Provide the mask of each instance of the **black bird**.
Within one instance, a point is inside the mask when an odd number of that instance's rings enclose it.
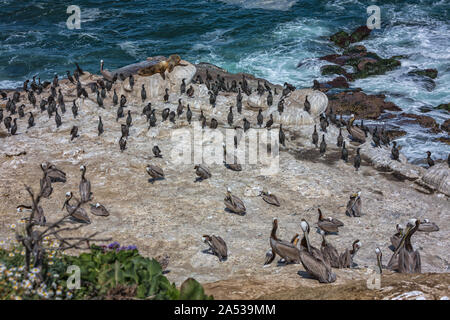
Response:
[[[56,73],[54,76],[53,82],[53,86],[56,87],[58,87],[59,83],[58,85],[58,77]]]
[[[312,135],[312,142],[315,146],[317,149],[318,145],[318,141],[319,139],[318,134],[316,129],[316,125],[314,125],[314,131]]]
[[[8,131],[9,133],[11,128],[12,119],[9,115],[8,117],[4,118],[3,122],[4,122],[5,127]]]
[[[121,129],[122,137],[128,137],[129,135],[129,126],[125,124],[121,124]]]
[[[3,110],[4,109],[0,108],[0,123],[3,119]]]
[[[28,128],[30,128],[34,126],[34,117],[32,113],[33,112],[29,112],[30,115],[28,121]]]
[[[124,116],[123,110],[123,106],[119,106],[117,110],[116,118],[116,122],[117,122],[119,118],[123,118]]]
[[[188,103],[186,115],[188,123],[191,124],[192,114],[192,112],[189,105]]]
[[[167,120],[168,116],[169,116],[170,110],[169,108],[165,108],[162,112],[162,120],[163,122]]]
[[[24,111],[25,105],[23,104],[19,106],[18,111],[19,117],[22,118],[25,116]]]
[[[59,94],[57,99],[58,101],[58,103],[63,111],[63,108],[65,113],[65,106],[64,97],[61,91],[61,89],[59,89]]]
[[[311,107],[311,105],[309,101],[308,100],[308,96],[306,96],[304,104],[304,110],[309,113],[310,113]]]
[[[154,127],[156,126],[156,122],[157,120],[155,115],[155,111],[157,110],[153,109],[151,112],[149,119],[149,127]]]
[[[118,74],[116,73],[115,72],[112,80],[112,84],[116,82],[118,78]]]
[[[395,160],[399,161],[399,151],[396,145],[396,141],[393,141],[393,146],[391,151],[392,157]]]
[[[250,129],[250,122],[245,118],[243,118],[244,126],[243,124],[244,129],[244,133],[245,132]]]
[[[377,131],[377,127],[375,127],[374,132],[372,134],[372,138],[375,145],[375,147],[381,147],[380,143],[380,139],[379,135]]]
[[[70,133],[71,135],[71,141],[77,137],[79,136],[78,133],[78,128],[77,126],[73,126]]]
[[[262,109],[259,109],[257,117],[257,124],[259,125],[260,129],[263,124],[263,120]]]
[[[125,81],[126,78],[125,77],[121,72],[119,75],[119,77],[122,82]]]
[[[147,116],[147,121],[151,111],[151,102],[150,102],[145,106],[144,107],[142,111],[142,114]]]
[[[183,112],[183,109],[184,107],[181,101],[181,99],[179,99],[178,103],[177,112],[178,119]]]
[[[30,91],[28,95],[28,98],[30,102],[33,106],[34,107],[36,107],[36,98],[33,92],[34,91]]]
[[[265,90],[263,86],[261,85],[260,81],[258,81],[257,90],[258,94],[261,96],[264,94]]]
[[[186,93],[187,93],[188,97],[193,97],[194,93],[194,88],[191,86],[190,86]]]
[[[86,88],[82,88],[81,91],[81,96],[82,94],[84,98],[88,98],[88,94],[86,90],[84,89]]]
[[[101,92],[101,96],[104,100],[106,97],[106,89],[104,88],[102,88]]]
[[[381,131],[381,137],[380,135],[381,140],[384,145],[389,146],[390,142],[389,136],[387,134],[384,129],[383,127]]]
[[[323,132],[327,132],[327,128],[329,124],[326,118],[322,113],[320,116],[320,125],[321,129]]]
[[[123,152],[126,148],[127,138],[123,136],[122,136],[119,141],[119,143],[120,151]]]
[[[201,119],[202,123],[202,128],[203,130],[206,126],[206,117],[203,116],[202,121]]]
[[[328,117],[333,124],[337,125],[337,120],[336,115],[333,111],[333,109],[334,108],[330,107],[330,111],[328,115]]]
[[[102,120],[100,115],[99,117],[98,126],[98,136],[99,136],[104,132]]]
[[[75,82],[73,78],[70,73],[70,71],[66,71],[67,77],[69,81],[73,84],[75,84]]]
[[[165,89],[164,102],[166,102],[166,104],[169,100],[169,92],[168,94],[169,89],[167,88]]]
[[[206,119],[203,113],[203,111],[202,109],[199,117],[199,121],[202,122],[203,120],[207,120]]]
[[[116,93],[116,91],[114,88],[113,100],[113,104],[116,105],[118,104],[118,97]]]
[[[327,145],[325,141],[325,136],[323,133],[322,138],[322,140],[320,144],[320,154],[321,156],[325,154],[326,150],[326,147]]]
[[[338,147],[342,147],[343,143],[344,140],[341,132],[341,128],[339,128],[339,134],[337,140],[337,145]]]
[[[433,166],[434,166],[435,162],[434,161],[431,157],[431,152],[429,151],[427,151],[427,163],[429,167],[429,168]]]
[[[282,129],[282,124],[280,124],[279,135],[279,143],[284,146],[285,146],[285,135],[283,130]]]
[[[62,123],[60,115],[59,116],[57,109],[56,111],[55,117],[55,121],[58,129],[59,127],[59,125],[60,127]]]
[[[132,121],[131,112],[132,111],[128,110],[126,122],[127,126],[130,127],[132,126]]]
[[[209,91],[208,93],[210,96],[209,101],[211,106],[214,108],[216,103],[216,96],[213,92]]]
[[[346,162],[348,162],[348,151],[345,146],[345,142],[344,140],[341,152],[341,159],[345,161]]]
[[[129,83],[132,90],[133,90],[134,84],[134,78],[132,74],[129,76]]]
[[[142,85],[141,94],[142,102],[143,102],[145,101],[147,97],[145,87],[143,83]]]
[[[40,103],[40,108],[41,112],[45,111],[46,110],[46,106],[47,102],[45,99],[42,99]]]
[[[3,100],[4,98],[4,101],[7,97],[7,95],[4,91],[0,91],[0,94]]]
[[[180,93],[181,95],[185,93],[186,91],[186,87],[185,80],[187,79],[183,78],[182,81],[182,82],[180,86]]]
[[[79,74],[77,70],[75,70],[74,73],[73,72],[76,81],[79,82]]]
[[[218,126],[218,121],[214,118],[211,119],[210,128],[212,129],[216,129]]]
[[[77,62],[75,62],[76,68],[77,71],[79,75],[83,75],[84,73],[84,72],[80,67]]]
[[[103,99],[101,97],[99,92],[97,92],[97,102],[99,107],[104,108],[103,103]]]
[[[280,99],[280,100],[278,104],[278,110],[279,114],[283,113],[284,109],[284,99]]]
[[[238,93],[236,100],[236,105],[238,113],[241,114],[242,110],[242,95],[240,89],[240,87]]]
[[[120,105],[121,107],[125,107],[127,100],[125,96],[125,95],[122,94],[120,100]]]
[[[78,114],[78,108],[75,102],[75,100],[73,100],[73,104],[72,109],[73,117],[76,118]]]
[[[157,145],[155,145],[152,149],[152,151],[155,157],[157,157],[162,158],[161,151]]]
[[[14,118],[13,123],[11,127],[10,133],[12,134],[10,135],[15,135],[17,131],[17,118]]]
[[[23,90],[26,92],[28,92],[28,87],[29,79],[28,79],[24,81],[23,86]]]
[[[176,115],[174,111],[171,111],[169,114],[169,121],[173,123],[175,123],[175,117]]]
[[[230,126],[230,128],[233,124],[233,117],[234,119],[232,109],[234,107],[230,107],[230,111],[229,111],[227,119],[228,123]]]
[[[354,160],[354,166],[356,169],[356,171],[358,171],[360,167],[361,163],[360,151],[360,147],[359,149],[358,147],[356,151],[357,153]]]
[[[273,124],[273,116],[274,115],[270,114],[269,119],[266,123],[265,128],[266,128],[270,129]]]

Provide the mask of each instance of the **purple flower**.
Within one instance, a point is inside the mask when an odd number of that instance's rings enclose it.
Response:
[[[120,247],[120,244],[118,242],[114,242],[108,245],[109,250],[110,249],[115,249]]]
[[[137,247],[135,245],[131,245],[127,247],[127,250],[137,250]]]

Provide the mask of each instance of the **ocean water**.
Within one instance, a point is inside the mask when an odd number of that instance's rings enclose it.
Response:
[[[408,1],[308,0],[215,0],[121,1],[80,0],[75,3],[71,1],[26,1],[0,0],[0,88],[18,87],[26,79],[38,74],[43,79],[51,79],[55,73],[64,76],[66,70],[73,70],[75,60],[87,71],[99,73],[99,60],[104,59],[106,69],[114,69],[156,55],[180,54],[183,58],[192,62],[208,61],[232,72],[248,72],[276,83],[290,82],[299,87],[311,87],[313,79],[332,80],[320,75],[320,67],[326,63],[315,58],[338,51],[326,38],[340,29],[350,31],[367,22],[367,6],[374,4],[381,8],[381,29],[374,31],[369,39],[361,43],[384,57],[406,54],[409,58],[402,60],[402,67],[385,75],[357,81],[352,85],[370,93],[383,93],[406,112],[419,113],[424,109],[450,102],[450,2],[421,0]],[[434,159],[447,158],[450,146],[435,140],[447,134],[431,134],[416,125],[402,126],[409,134],[397,140],[409,160],[415,163],[422,163],[427,150],[432,151]],[[433,91],[428,91],[425,83],[414,81],[406,72],[416,68],[436,68],[439,73]],[[77,4],[81,10],[81,29],[68,29],[65,22],[68,18],[67,6]],[[449,113],[441,110],[426,112],[440,124],[449,118]],[[298,62],[304,63],[297,69]],[[396,126],[395,121],[387,124]]]

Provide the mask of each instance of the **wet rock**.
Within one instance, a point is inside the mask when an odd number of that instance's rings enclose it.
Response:
[[[339,66],[335,65],[328,65],[321,67],[321,74],[324,75],[331,75],[335,74],[342,75],[346,76],[347,79],[352,79],[351,75],[347,73],[347,71],[343,68]]]
[[[366,26],[359,26],[350,36],[350,42],[352,43],[359,42],[367,38],[370,34],[372,30],[370,29]]]
[[[403,130],[390,129],[392,130],[386,130],[385,132],[388,136],[391,139],[389,140],[394,140],[405,135],[406,135],[407,132]]]
[[[436,109],[446,110],[446,111],[450,112],[450,103],[446,103],[448,104],[441,104],[436,107]]]
[[[441,142],[446,143],[448,145],[450,145],[450,136],[446,136],[442,137],[439,137],[437,140]]]
[[[376,60],[372,58],[364,59],[365,63],[358,62],[358,71],[351,76],[355,79],[360,79],[375,75],[381,75],[398,67],[401,65],[401,62],[393,58]]]
[[[349,35],[347,32],[343,31],[339,31],[331,36],[330,39],[333,42],[338,46],[341,47],[348,47],[349,43],[350,45],[350,40]]]
[[[394,111],[401,111],[401,109],[392,102],[385,102],[385,95],[369,95],[362,92],[355,92],[348,91],[335,94],[328,95],[329,105],[336,113],[351,114],[353,113],[360,118],[377,119],[385,110]]]
[[[450,133],[450,119],[448,119],[441,125],[441,129],[449,133]]]
[[[360,26],[354,31],[349,35],[348,33],[344,31],[340,31],[334,34],[330,37],[330,40],[340,47],[345,48],[343,47],[347,47],[352,43],[354,43],[359,42],[365,39],[370,35],[371,31],[367,26]]]
[[[430,130],[434,133],[440,132],[439,126],[433,118],[428,116],[422,115],[418,115],[410,113],[403,113],[399,115],[407,118],[415,119],[415,122],[419,124],[421,126],[426,128],[430,128]]]
[[[438,72],[436,69],[419,69],[415,70],[408,72],[408,74],[415,75],[424,76],[433,79],[437,78]]]

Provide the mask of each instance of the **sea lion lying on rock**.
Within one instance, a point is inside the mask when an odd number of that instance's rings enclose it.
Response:
[[[164,80],[165,80],[165,72],[167,69],[169,73],[173,71],[174,67],[179,65],[181,66],[185,66],[187,65],[183,64],[180,63],[181,59],[179,55],[172,55],[166,60],[160,61],[160,62],[151,66],[143,68],[138,71],[138,74],[142,76],[150,76],[154,74],[159,73]]]

